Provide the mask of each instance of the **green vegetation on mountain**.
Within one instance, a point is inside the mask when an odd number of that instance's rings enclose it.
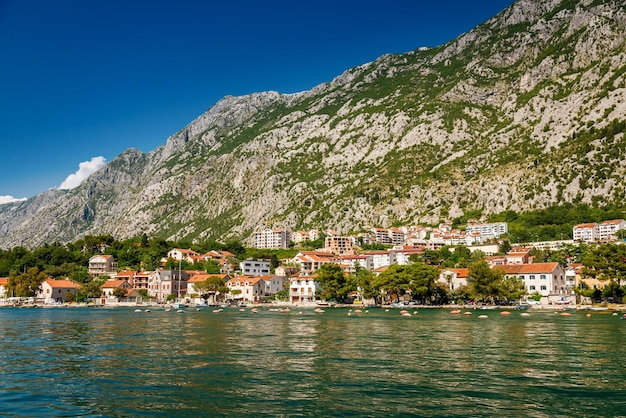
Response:
[[[276,226],[294,229],[331,228],[346,232],[381,226],[420,224],[433,225],[477,213],[492,218],[508,211],[521,214],[557,207],[620,208],[626,207],[626,131],[626,34],[624,5],[612,0],[546,2],[535,0],[514,2],[509,8],[451,42],[432,48],[382,56],[374,62],[352,68],[331,81],[306,92],[288,95],[268,91],[241,97],[225,97],[151,153],[128,150],[78,188],[67,192],[50,191],[25,202],[0,206],[0,247],[35,246],[48,242],[70,242],[81,236],[107,234],[123,240],[145,232],[171,241],[247,240],[255,230]],[[512,221],[511,233],[519,240],[569,237],[574,215],[568,217],[539,227],[529,236]]]

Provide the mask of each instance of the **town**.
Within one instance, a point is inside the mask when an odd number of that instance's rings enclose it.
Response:
[[[91,280],[81,283],[65,278],[44,277],[39,271],[36,290],[26,293],[17,273],[0,279],[0,305],[32,304],[46,306],[88,303],[100,306],[129,306],[151,304],[178,304],[197,307],[215,305],[240,306],[273,302],[294,305],[313,305],[341,303],[367,306],[416,302],[424,305],[481,302],[531,304],[541,307],[572,306],[585,302],[599,301],[603,294],[606,301],[622,303],[626,272],[616,268],[615,278],[584,264],[566,251],[584,246],[592,249],[612,245],[620,249],[616,259],[624,265],[624,236],[626,221],[620,219],[574,226],[571,240],[511,243],[506,222],[485,223],[470,219],[465,230],[455,230],[447,223],[435,228],[420,227],[374,228],[369,232],[343,236],[334,231],[291,231],[280,228],[258,231],[252,235],[252,247],[261,250],[286,250],[323,238],[323,248],[296,251],[294,256],[278,260],[247,258],[239,260],[237,254],[224,250],[212,250],[202,253],[186,248],[171,248],[160,260],[159,267],[153,270],[119,269],[114,256],[106,254],[107,246],[102,243],[98,254],[89,257],[88,272]],[[500,275],[501,280],[520,283],[518,288],[507,293],[487,294],[473,291],[471,263],[482,262]],[[394,288],[381,281],[373,287],[374,279],[401,273],[412,274],[408,267],[415,264],[428,266],[429,283],[419,285],[428,289],[418,291],[412,277]],[[212,272],[182,266],[200,266],[210,262],[215,267]],[[328,274],[334,274],[342,286],[329,285]],[[560,255],[557,262],[545,254]]]

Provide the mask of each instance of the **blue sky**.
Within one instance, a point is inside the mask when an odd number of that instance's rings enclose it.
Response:
[[[29,197],[51,188],[72,187],[94,168],[131,147],[150,152],[224,96],[271,90],[287,93],[303,91],[330,80],[347,69],[371,61],[384,54],[405,52],[424,46],[436,46],[451,40],[498,13],[511,4],[514,0],[491,0],[487,2],[444,0],[438,2],[415,0],[358,1],[324,0],[312,2],[231,0],[227,2],[188,0],[105,0],[0,0],[0,196]]]

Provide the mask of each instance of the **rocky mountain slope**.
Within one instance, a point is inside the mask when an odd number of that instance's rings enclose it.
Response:
[[[143,233],[174,239],[224,239],[231,237],[247,238],[253,230],[271,225],[293,228],[333,228],[342,232],[396,224],[434,223],[470,212],[488,214],[510,209],[520,211],[566,202],[610,203],[625,204],[626,142],[626,0],[519,0],[503,12],[448,44],[384,57],[351,70],[307,92],[289,95],[269,91],[242,97],[226,97],[148,155],[131,148],[72,191],[51,191],[25,201],[0,206],[0,247],[70,241],[83,234],[107,233],[121,239]]]

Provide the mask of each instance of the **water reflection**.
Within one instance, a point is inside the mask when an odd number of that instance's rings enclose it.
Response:
[[[0,409],[5,415],[40,416],[130,416],[267,415],[271,416],[370,415],[486,416],[501,415],[545,416],[558,415],[620,415],[626,405],[623,359],[626,353],[625,321],[606,315],[560,317],[553,314],[534,313],[525,319],[516,312],[507,318],[490,311],[488,319],[450,315],[447,311],[423,310],[409,318],[400,317],[397,311],[372,310],[369,314],[348,315],[346,310],[329,310],[321,316],[311,310],[287,314],[262,310],[257,314],[229,309],[220,314],[189,310],[183,314],[155,310],[149,314],[120,309],[6,309],[0,309],[0,366],[4,372],[0,392]]]

